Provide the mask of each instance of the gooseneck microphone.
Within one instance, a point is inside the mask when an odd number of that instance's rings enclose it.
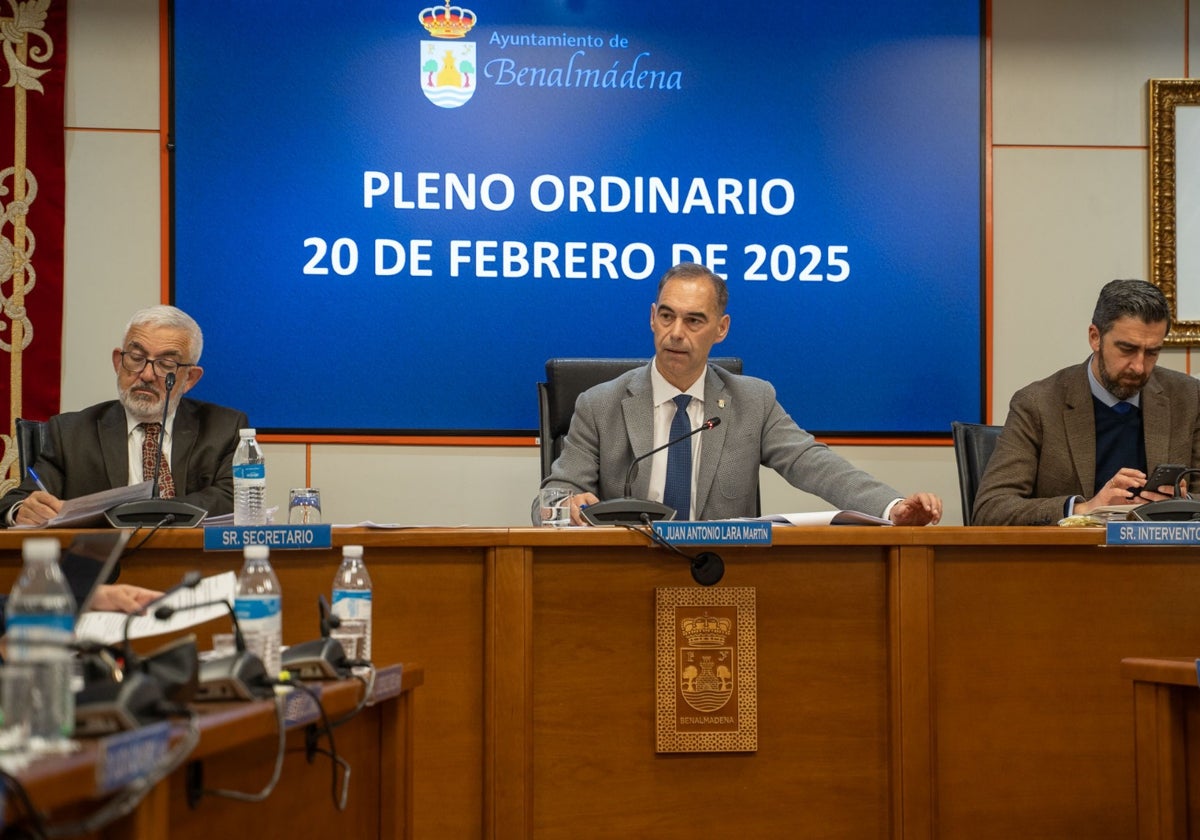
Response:
[[[281,661],[283,669],[303,680],[339,679],[350,674],[350,663],[340,641],[331,637],[332,630],[341,625],[341,618],[331,612],[327,599],[322,593],[318,598],[320,638],[291,645],[283,652]]]
[[[244,637],[234,609],[227,599],[216,599],[207,601],[175,606],[164,604],[156,608],[153,614],[156,619],[165,621],[173,617],[176,613],[214,606],[224,607],[228,612],[232,625],[236,652],[246,652],[246,646]]]
[[[102,735],[130,729],[163,718],[165,701],[184,703],[191,699],[195,691],[198,665],[194,639],[181,639],[140,659],[133,653],[130,640],[130,624],[137,614],[128,614],[125,619],[120,652],[95,643],[82,646],[84,686],[76,695],[75,730],[77,735]],[[183,589],[193,588],[202,580],[201,572],[193,570],[184,575],[180,582],[168,588],[157,601]]]
[[[159,499],[159,482],[167,420],[170,406],[170,396],[176,382],[176,375],[173,371],[164,378],[165,392],[163,413],[160,432],[155,447],[150,499],[123,503],[107,511],[105,515],[112,526],[121,528],[150,526],[159,527],[189,528],[198,526],[208,512],[195,505],[175,499]]]
[[[592,525],[639,525],[649,521],[674,519],[677,513],[674,509],[664,504],[632,497],[632,484],[640,462],[667,448],[720,425],[721,417],[711,417],[693,429],[635,458],[628,468],[624,486],[624,494],[622,498],[603,501],[586,507],[582,512],[583,517]]]
[[[156,440],[154,459],[154,467],[152,476],[151,499],[159,499],[159,483],[166,430],[166,422],[168,417],[170,396],[176,382],[176,375],[173,371],[166,375],[164,382],[165,391],[163,415],[160,426],[160,432]]]
[[[184,574],[179,582],[169,587],[157,598],[149,603],[143,608],[142,613],[180,591],[187,589],[193,589],[202,581],[202,573],[198,570],[192,570]],[[126,616],[123,631],[123,654],[127,665],[132,664],[135,658],[131,648],[130,629],[132,621],[138,617],[138,613],[131,613]],[[155,611],[154,616],[161,621],[165,618]]]
[[[629,466],[624,486],[624,495],[627,499],[631,496],[633,479],[634,479],[641,461],[661,451],[690,438],[695,435],[716,427],[721,423],[720,417],[713,417],[703,422],[694,429],[665,443],[634,459]]]
[[[203,660],[200,664],[199,683],[195,696],[195,700],[225,700],[240,699],[251,700],[270,696],[273,692],[272,683],[259,656],[247,650],[245,639],[232,604],[226,598],[173,607],[169,605],[159,606],[154,613],[156,619],[167,620],[178,612],[213,606],[224,606],[231,619],[235,644],[235,652]]]

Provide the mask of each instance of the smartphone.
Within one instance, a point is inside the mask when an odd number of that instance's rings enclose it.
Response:
[[[1179,464],[1159,464],[1152,472],[1142,488],[1131,488],[1130,491],[1134,496],[1147,489],[1153,492],[1158,492],[1158,488],[1165,485],[1170,485],[1177,490],[1180,477],[1189,467]]]

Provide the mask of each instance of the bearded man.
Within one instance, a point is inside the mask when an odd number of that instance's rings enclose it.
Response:
[[[1019,390],[1011,400],[1009,414],[979,487],[971,522],[976,525],[1050,525],[1069,515],[1084,515],[1101,506],[1136,504],[1168,498],[1175,492],[1172,486],[1145,487],[1148,468],[1169,463],[1190,467],[1200,464],[1200,381],[1188,374],[1156,367],[1170,324],[1170,309],[1158,287],[1140,280],[1121,279],[1108,282],[1101,291],[1087,332],[1092,354],[1084,364],[1071,366]]]
[[[64,500],[149,480],[160,435],[159,495],[193,504],[216,516],[233,511],[232,460],[239,439],[238,430],[249,425],[245,413],[184,397],[204,375],[199,363],[203,346],[202,332],[195,320],[176,307],[160,305],[135,312],[126,327],[122,345],[111,352],[119,399],[50,418],[46,445],[33,466],[34,474],[0,500],[0,524],[42,526],[60,511]]]

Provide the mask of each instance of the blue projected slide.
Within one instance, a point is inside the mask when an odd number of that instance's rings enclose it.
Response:
[[[240,4],[233,17],[205,0],[173,0],[174,302],[197,317],[206,332],[205,377],[194,395],[245,409],[258,429],[300,432],[531,433],[537,423],[536,383],[552,356],[650,356],[650,310],[659,276],[680,259],[704,262],[729,279],[731,335],[713,354],[742,357],[746,373],[773,381],[784,406],[805,429],[834,434],[945,434],[952,420],[982,420],[981,13],[979,3],[924,0],[871,4],[664,2],[472,2],[465,7],[378,0]]]

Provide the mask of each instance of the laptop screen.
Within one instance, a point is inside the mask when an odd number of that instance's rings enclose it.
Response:
[[[132,533],[131,528],[83,533],[76,535],[66,550],[60,562],[60,566],[75,598],[77,606],[76,612],[77,616],[90,607],[99,585],[114,582],[120,574],[119,560]]]

